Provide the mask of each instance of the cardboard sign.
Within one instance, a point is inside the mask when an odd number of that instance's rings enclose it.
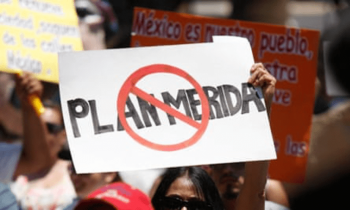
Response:
[[[35,73],[39,79],[50,82],[58,83],[58,67],[57,52],[63,52],[77,50],[82,50],[82,45],[79,32],[78,23],[78,19],[75,10],[74,1],[46,0],[1,0],[0,5],[0,71],[12,73],[24,70]]]
[[[249,71],[253,63],[253,57],[248,41],[237,37],[235,42],[228,44],[224,43],[210,43],[169,46],[63,53],[59,54],[61,100],[68,140],[74,163],[78,173],[135,170],[239,161],[274,159],[276,157],[264,101],[257,96],[255,89],[246,83],[249,77]]]
[[[212,42],[212,37],[216,35],[226,35],[244,37],[248,39],[252,48],[255,62],[262,62],[269,72],[278,80],[274,97],[270,122],[277,153],[277,160],[271,162],[269,174],[271,178],[289,182],[304,182],[309,144],[310,132],[315,96],[315,85],[319,36],[319,31],[292,28],[274,25],[224,19],[212,18],[141,8],[135,8],[134,13],[131,47],[143,46],[166,45],[205,42]]]

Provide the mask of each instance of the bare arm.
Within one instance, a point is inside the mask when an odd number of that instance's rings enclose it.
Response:
[[[8,133],[19,135],[17,136],[22,136],[22,127],[21,123],[22,121],[21,116],[22,118],[20,111],[14,107],[13,106],[10,102],[10,98],[12,93],[12,90],[15,84],[13,80],[13,75],[8,73],[0,72],[0,125],[4,127],[6,131],[10,132]]]
[[[45,124],[41,118],[36,112],[34,108],[27,98],[31,95],[34,94],[40,97],[43,91],[43,87],[40,81],[34,77],[33,73],[23,72],[22,75],[16,77],[16,92],[18,96],[21,101],[22,121],[23,129],[23,150],[16,169],[14,176],[15,178],[19,175],[24,174],[36,173],[48,167],[52,164],[50,153],[49,146],[46,140],[46,129]]]
[[[266,200],[268,200],[282,205],[286,207],[289,207],[289,200],[287,192],[282,182],[281,181],[269,179],[267,183],[266,190]]]
[[[253,161],[251,162],[247,162],[245,166],[245,179],[243,187],[237,199],[236,206],[235,210],[263,210],[265,201],[265,185],[266,185],[269,161]],[[271,109],[272,99],[275,89],[276,79],[271,75],[268,72],[261,63],[257,63],[252,66],[251,71],[251,76],[248,81],[250,83],[255,86],[261,86],[264,96],[267,111],[269,116]]]

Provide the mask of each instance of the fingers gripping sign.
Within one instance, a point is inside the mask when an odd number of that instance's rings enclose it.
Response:
[[[264,97],[267,110],[268,113],[270,113],[271,106],[273,95],[275,91],[276,80],[266,69],[263,65],[262,63],[254,63],[250,70],[251,74],[250,78],[248,79],[248,83],[249,83],[256,87],[260,86],[262,90]]]
[[[41,96],[43,91],[43,86],[41,82],[41,81],[36,78],[35,79],[34,73],[22,71],[24,72],[17,73],[16,76],[16,92],[19,97],[23,103],[27,104],[31,104],[39,117],[44,111],[45,110],[43,105],[40,99]]]

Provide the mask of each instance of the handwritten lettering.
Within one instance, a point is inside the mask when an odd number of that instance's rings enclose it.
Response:
[[[78,37],[79,35],[78,28],[75,26],[66,25],[54,23],[49,22],[41,21],[39,25],[40,25],[37,31],[38,34],[44,34],[46,33],[55,35],[60,36],[65,36]]]
[[[30,38],[26,38],[22,33],[20,36],[22,44],[24,47],[30,48],[34,49],[36,47],[35,40]]]
[[[285,151],[286,155],[295,156],[297,156],[302,157],[306,155],[307,145],[307,144],[308,143],[304,142],[293,141],[292,137],[289,134],[286,139],[286,149]]]
[[[304,37],[300,37],[300,31],[296,30],[294,35],[292,34],[290,29],[287,29],[285,35],[271,34],[262,32],[260,36],[261,42],[260,40],[259,53],[259,58],[262,58],[265,52],[276,53],[283,53],[297,55],[304,56],[308,59],[310,59],[314,56],[312,51],[308,51],[308,40]]]
[[[33,19],[32,17],[26,18],[20,17],[19,14],[13,15],[9,15],[5,12],[4,12],[0,14],[0,25],[6,26],[10,26],[19,28],[28,29],[33,29]]]
[[[12,0],[0,0],[0,4],[12,4]]]
[[[208,100],[210,108],[210,120],[214,120],[233,116],[239,113],[243,115],[251,112],[251,106],[255,107],[259,113],[266,110],[260,98],[258,98],[256,90],[250,85],[246,83],[242,83],[242,89],[241,91],[233,85],[222,85],[217,87],[209,86],[204,86],[203,88]],[[109,124],[101,125],[97,112],[97,105],[95,100],[89,100],[87,101],[81,98],[76,98],[78,99],[68,100],[67,102],[73,133],[76,138],[81,137],[77,119],[86,117],[91,113],[93,127],[95,135],[100,134],[107,133],[115,131],[113,124]],[[132,118],[137,128],[141,129],[152,126],[151,116],[155,126],[162,125],[156,107],[141,98],[137,97],[137,103],[135,103],[128,97],[126,104],[127,111],[125,113],[125,118]],[[195,97],[199,95],[195,89],[189,89],[187,90],[179,89],[176,97],[174,97],[167,91],[161,93],[164,103],[177,109],[184,108],[186,116],[195,120],[201,120],[202,116],[199,112],[198,108],[201,104],[200,100]],[[170,125],[175,125],[176,121],[175,117],[167,113],[167,117]],[[117,131],[124,131],[118,116]],[[137,104],[140,109],[137,109]]]
[[[50,41],[45,41],[41,42],[41,49],[45,52],[55,53],[60,52],[66,52],[71,51],[73,50],[73,46],[69,44],[60,44],[58,39],[57,37]]]
[[[23,56],[19,53],[21,52],[14,52],[10,50],[8,50],[7,53],[7,62],[8,68],[13,69],[17,69],[29,71],[35,73],[41,73],[42,69],[42,65],[40,61],[33,58],[28,54],[29,55]]]
[[[191,42],[199,42],[201,37],[201,25],[199,24],[187,24],[185,27],[185,32],[184,37],[186,41]]]
[[[150,12],[150,13],[147,18],[145,12],[138,12],[135,19],[134,20],[133,29],[133,33],[140,35],[157,37],[169,39],[177,40],[180,38],[182,31],[182,27],[180,23],[176,22],[168,21],[168,16],[164,15],[162,19],[160,19],[154,18],[154,12]]]
[[[278,153],[280,150],[280,145],[281,145],[279,140],[274,139],[274,144],[276,153]]]
[[[2,38],[3,42],[8,45],[14,45],[16,44],[15,37],[7,32],[5,32]]]
[[[295,66],[289,66],[281,64],[278,60],[276,60],[272,63],[264,63],[265,68],[279,81],[286,81],[292,83],[297,83],[298,81],[298,68]]]
[[[277,89],[275,89],[275,93],[273,97],[273,103],[279,104],[282,105],[289,106],[291,104],[291,100],[292,94],[289,90]]]
[[[38,1],[39,0],[19,0],[19,3],[20,7],[31,10],[37,12],[53,14],[62,16],[64,14],[61,7],[57,5],[51,3]]]
[[[254,44],[255,38],[255,34],[254,29],[246,28],[241,27],[238,23],[236,25],[232,26],[225,26],[210,24],[206,24],[205,27],[205,41],[208,42],[212,42],[212,36],[215,35],[229,35],[243,37],[247,38],[253,48]]]

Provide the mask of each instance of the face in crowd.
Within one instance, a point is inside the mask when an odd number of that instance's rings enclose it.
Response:
[[[152,199],[152,203],[155,209],[156,210],[210,210],[223,209],[223,206],[220,197],[214,184],[208,174],[202,169],[198,167],[183,167],[181,168],[174,168],[169,170],[165,173],[161,182]]]
[[[117,172],[103,173],[97,173],[81,174],[77,174],[74,168],[73,164],[71,164],[70,169],[71,175],[71,179],[78,197],[83,198],[87,197],[90,193],[107,184],[114,182],[121,181],[121,180],[118,173]]]
[[[245,163],[230,163],[228,164],[222,164],[212,165],[211,164],[209,173],[215,184],[222,198],[230,200],[231,199],[236,199],[243,185],[244,181],[244,177]]]
[[[63,122],[63,118],[60,111],[59,107],[52,104],[45,104],[45,112],[41,116],[46,125],[47,129],[46,137],[49,143],[50,149],[52,154],[56,156],[62,148],[62,147],[66,142],[66,135]],[[77,194],[80,197],[86,197],[90,193],[98,188],[110,183],[114,181],[120,181],[120,178],[117,172],[107,173],[103,173],[81,174],[76,174],[72,163],[69,169],[71,175],[71,179]]]
[[[47,142],[48,140],[50,150],[52,155],[57,156],[58,153],[66,141],[66,135],[63,123],[63,118],[60,111],[59,107],[54,105],[46,105],[45,107],[45,111],[41,116],[43,120],[45,123],[47,129],[46,136]]]
[[[198,194],[194,185],[188,176],[184,175],[184,176],[177,178],[171,185],[168,191],[163,199],[163,205],[164,209],[182,209],[185,207],[188,209],[210,209],[210,205],[206,204],[204,196],[202,194]],[[203,208],[198,208],[201,207]]]

